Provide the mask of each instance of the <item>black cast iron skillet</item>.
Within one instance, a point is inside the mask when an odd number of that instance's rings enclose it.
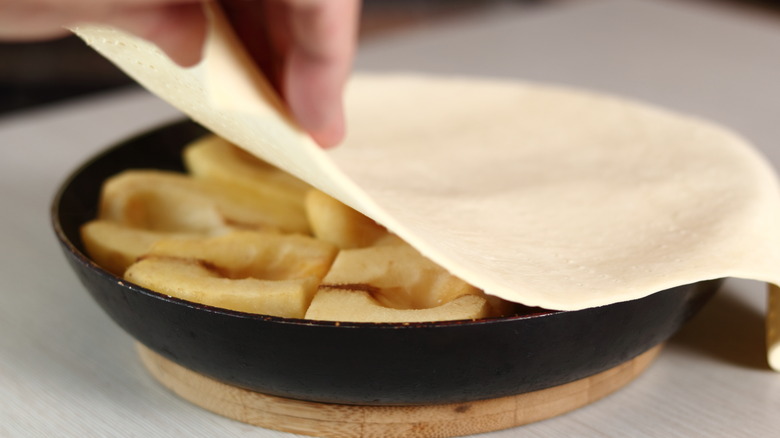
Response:
[[[719,281],[710,281],[662,291],[639,300],[579,311],[557,312],[538,310],[519,316],[487,320],[428,323],[332,323],[248,314],[205,306],[162,295],[122,280],[99,267],[85,255],[79,235],[79,226],[95,217],[101,183],[108,177],[130,167],[182,170],[181,147],[207,131],[188,121],[168,125],[126,141],[97,156],[72,175],[57,194],[52,211],[54,228],[69,263],[95,300],[129,334],[154,351],[183,366],[226,383],[272,395],[321,402],[372,405],[410,405],[464,402],[513,395],[559,385],[592,375],[627,361],[671,337],[716,291]]]

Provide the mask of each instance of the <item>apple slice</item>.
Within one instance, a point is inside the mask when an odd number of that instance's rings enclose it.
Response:
[[[127,269],[125,279],[153,290],[183,299],[233,310],[279,316],[302,318],[316,290],[320,280],[326,273],[337,251],[332,245],[306,236],[244,231],[236,231],[220,236],[188,240],[176,239],[164,239],[156,242],[146,255]]]
[[[279,216],[296,225],[293,231],[307,232],[303,206],[305,193],[312,188],[308,184],[236,147],[218,136],[208,135],[192,143],[185,148],[183,156],[187,170],[194,178],[216,184],[231,192],[245,193],[245,196],[265,205]]]
[[[110,178],[104,183],[101,194],[100,208],[98,217],[103,220],[115,222],[129,227],[162,232],[189,232],[204,233],[225,226],[224,218],[202,187],[192,183],[189,177],[179,173],[151,170],[132,170],[123,172]]]
[[[124,276],[127,280],[160,293],[186,300],[221,308],[251,313],[285,317],[302,318],[317,288],[317,279],[313,277],[285,280],[266,280],[254,278],[233,279],[223,277],[221,269],[197,259],[159,256],[147,256],[130,267]]]
[[[373,297],[371,293],[364,290],[349,289],[327,286],[321,286],[311,303],[305,315],[305,319],[350,322],[416,322],[462,320],[485,318],[491,315],[491,309],[485,297],[474,295],[465,295],[443,305],[431,308],[419,309],[400,309],[386,307]]]
[[[114,222],[102,220],[95,220],[89,222],[81,227],[81,236],[85,249],[91,258],[99,265],[110,272],[120,276],[124,273],[127,268],[150,249],[158,241],[168,238],[184,239],[195,238],[197,234],[159,232],[133,228]]]
[[[306,194],[305,201],[305,210],[313,235],[318,238],[330,242],[342,249],[362,248],[376,244],[382,239],[389,238],[389,233],[385,228],[371,219],[319,190],[313,189]]]
[[[221,236],[189,240],[169,239],[158,241],[148,252],[148,256],[167,257],[199,260],[212,266],[222,272],[224,277],[236,279],[249,277],[270,280],[283,280],[313,277],[319,280],[324,277],[336,255],[337,250],[333,245],[310,237],[299,235],[289,235],[248,231],[235,231]]]
[[[348,289],[356,285],[365,285],[371,289],[373,298],[384,306],[400,309],[419,309],[439,306],[464,295],[483,295],[482,291],[455,277],[423,256],[408,244],[395,244],[340,251],[328,273],[323,280],[323,288],[340,288],[346,284]]]
[[[276,228],[292,232],[305,232],[309,228],[304,214],[293,214],[275,209],[275,205],[258,201],[251,192],[237,190],[219,183],[201,181],[180,173],[156,170],[134,170],[121,173],[106,181],[101,195],[100,218],[124,224],[131,227],[159,231],[211,233],[216,230],[232,227],[252,229]]]

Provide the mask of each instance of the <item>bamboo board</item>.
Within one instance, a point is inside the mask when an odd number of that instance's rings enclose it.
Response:
[[[482,433],[515,427],[551,418],[590,404],[618,390],[639,376],[650,364],[660,351],[660,345],[631,360],[611,369],[583,379],[559,386],[519,395],[465,403],[418,406],[362,406],[329,404],[287,399],[263,394],[228,385],[204,376],[179,365],[138,344],[139,355],[145,367],[156,380],[173,392],[188,401],[207,410],[232,419],[257,426],[292,433],[328,438],[444,438]]]

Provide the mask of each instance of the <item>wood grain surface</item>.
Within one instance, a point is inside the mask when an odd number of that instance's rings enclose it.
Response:
[[[455,404],[419,406],[362,406],[329,404],[295,400],[266,395],[225,384],[185,368],[161,356],[141,344],[137,344],[138,353],[145,367],[156,380],[179,396],[210,411],[238,421],[274,430],[328,438],[446,438],[495,431],[523,425],[557,416],[594,402],[618,390],[636,378],[646,369],[661,350],[660,345],[629,361],[596,375],[559,386],[514,396]]]

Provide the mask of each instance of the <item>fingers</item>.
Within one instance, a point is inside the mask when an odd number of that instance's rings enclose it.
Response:
[[[33,3],[23,2],[14,2],[6,0],[0,0],[0,40],[9,41],[33,41],[61,37],[67,35],[67,30],[63,27],[64,19],[70,15],[60,10],[52,10]]]
[[[289,9],[290,39],[282,93],[292,112],[300,124],[323,147],[335,146],[344,138],[345,124],[342,100],[343,90],[350,71],[355,49],[359,7],[359,0],[291,0]]]
[[[111,25],[148,40],[154,43],[170,57],[173,61],[182,66],[191,66],[200,61],[207,30],[206,18],[199,2],[192,3],[177,3],[151,7],[124,8],[107,15],[102,21],[106,24]]]
[[[326,148],[337,145],[343,138],[345,134],[345,120],[342,97],[346,74],[344,65],[324,62],[313,62],[300,54],[294,53],[290,56],[285,84],[285,99],[301,127],[308,132],[317,143]]]
[[[103,24],[115,26],[156,43],[178,63],[184,65],[192,65],[200,59],[202,46],[206,31],[206,22],[201,6],[201,0],[71,0],[67,1],[37,0],[0,0],[0,39],[23,41],[40,40],[65,36],[68,32],[65,28],[83,24]]]
[[[338,144],[344,136],[345,127],[342,100],[343,89],[351,68],[355,47],[360,0],[222,0],[221,4],[237,33],[255,62],[287,104],[300,126],[305,130],[322,146],[329,147]]]

